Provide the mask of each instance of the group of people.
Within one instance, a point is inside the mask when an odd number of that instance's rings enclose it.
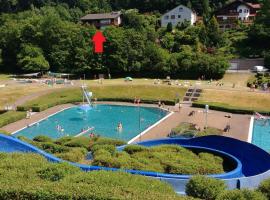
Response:
[[[64,129],[58,124],[56,127],[57,130],[61,132],[64,132]]]

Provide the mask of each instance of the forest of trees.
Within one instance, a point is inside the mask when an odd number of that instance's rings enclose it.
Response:
[[[43,71],[67,72],[92,76],[97,73],[110,73],[114,76],[128,75],[150,77],[164,77],[168,75],[179,78],[197,78],[203,75],[207,78],[218,78],[222,77],[229,65],[227,60],[236,56],[265,56],[266,60],[270,60],[270,26],[269,3],[265,0],[263,9],[255,24],[250,27],[245,27],[240,24],[238,28],[224,33],[220,31],[217,21],[212,15],[215,10],[223,5],[226,1],[205,0],[201,1],[197,0],[111,0],[0,0],[0,71],[11,73],[23,73]],[[107,39],[104,55],[94,54],[91,39],[96,31],[95,27],[84,25],[79,22],[80,17],[87,13],[108,12],[112,10],[123,10],[123,25],[119,27],[108,27],[103,31]],[[195,26],[189,26],[185,24],[180,24],[173,31],[171,27],[161,28],[158,23],[160,14],[179,4],[183,4],[191,7],[203,16],[206,20]]]

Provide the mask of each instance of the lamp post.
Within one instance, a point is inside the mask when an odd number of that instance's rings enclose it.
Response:
[[[209,105],[205,105],[205,130],[207,128],[208,124],[208,117]]]
[[[138,103],[139,115],[139,127],[140,139],[139,139],[141,143],[141,116],[140,103]]]

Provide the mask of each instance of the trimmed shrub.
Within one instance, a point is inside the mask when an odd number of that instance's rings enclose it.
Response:
[[[143,146],[137,145],[129,145],[125,147],[124,150],[126,152],[129,154],[133,154],[138,152],[147,151],[147,148]]]
[[[85,159],[87,154],[87,150],[85,148],[75,147],[76,148],[71,148],[69,149],[65,152],[64,152],[57,153],[54,155],[64,160],[72,162],[79,162]]]
[[[198,198],[209,200],[215,200],[219,194],[225,190],[226,188],[224,181],[211,178],[202,176],[193,176],[189,181],[186,186],[186,194],[193,197]]]
[[[0,130],[0,134],[8,135],[8,136],[12,134],[4,130]]]
[[[259,191],[265,195],[269,200],[270,198],[270,179],[268,179],[263,181],[262,181],[258,188],[258,192]]]
[[[96,199],[94,200],[117,199],[129,199],[133,200],[142,198],[147,200],[158,199],[182,200],[187,198],[177,196],[171,186],[164,182],[152,179],[146,177],[117,172],[106,172],[102,171],[88,172],[76,171],[79,169],[74,169],[69,166],[61,166],[64,164],[53,164],[48,162],[41,156],[33,154],[0,154],[1,161],[0,164],[0,200],[11,200],[9,199],[23,200],[38,199],[47,200]]]
[[[92,141],[91,139],[92,143],[90,142],[92,145],[90,145],[90,149],[93,145],[109,145],[119,146],[124,145],[127,143],[121,140],[107,138],[101,137],[96,137],[92,139]]]
[[[193,107],[204,108],[205,108],[205,105],[209,105],[209,108],[212,110],[214,110],[226,112],[238,114],[253,114],[255,112],[259,112],[263,114],[270,114],[270,109],[269,111],[263,110],[258,110],[246,108],[240,108],[228,105],[228,104],[219,103],[211,102],[204,102],[196,101],[198,102],[193,102],[192,105]]]
[[[52,143],[46,142],[47,143],[42,143],[41,146],[42,149],[49,153],[55,154],[58,153],[62,153],[67,152],[70,150],[68,149],[70,148],[66,147]]]
[[[80,171],[80,169],[76,167],[70,165],[66,163],[61,163],[59,164],[54,164],[38,172],[38,176],[43,179],[53,181],[58,181],[62,179],[66,176],[68,175],[75,174],[75,173]]]
[[[244,189],[242,190],[241,190],[243,194],[243,196],[244,196],[246,200],[267,200],[266,196],[264,196],[261,192],[252,190]]]
[[[89,148],[89,138],[83,137],[74,137],[70,140],[66,139],[68,140],[62,144],[69,147],[81,147],[87,149]]]
[[[47,136],[39,135],[41,136],[37,136],[33,138],[33,141],[38,142],[49,142],[49,143],[54,141],[49,137]]]
[[[224,191],[219,195],[218,196],[216,199],[217,200],[249,200],[251,199],[246,199],[244,195],[241,190],[227,190],[225,191]]]
[[[70,142],[74,137],[69,136],[65,136],[65,137],[60,138],[55,141],[54,143],[60,145],[64,145],[66,143]]]
[[[0,128],[4,126],[17,121],[25,118],[26,117],[26,113],[24,112],[23,112],[10,111],[6,112],[0,115]]]
[[[103,149],[109,152],[110,152],[111,155],[115,155],[116,151],[116,147],[113,145],[101,145],[98,144],[94,145],[91,149],[93,154],[95,154],[95,152],[101,150],[99,149]]]

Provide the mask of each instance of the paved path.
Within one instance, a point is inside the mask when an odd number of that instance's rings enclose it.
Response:
[[[175,127],[182,122],[187,122],[197,124],[202,130],[205,125],[206,118],[204,113],[202,109],[183,107],[180,112],[176,111],[175,113],[142,136],[140,140],[146,140],[166,137],[170,133],[171,129]],[[251,116],[247,115],[243,115],[233,114],[230,119],[224,116],[229,114],[227,113],[210,110],[208,116],[208,126],[216,128],[223,130],[228,123],[231,127],[231,131],[223,135],[225,136],[235,138],[244,141],[248,141],[249,124]],[[197,111],[195,115],[190,117],[189,114],[192,110]]]

